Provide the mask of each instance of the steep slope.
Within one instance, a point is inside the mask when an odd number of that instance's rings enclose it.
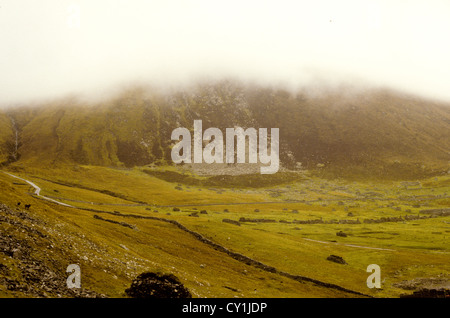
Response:
[[[343,171],[347,174],[356,169],[365,170],[370,174],[395,174],[399,177],[405,177],[429,173],[436,167],[445,167],[450,157],[450,107],[410,96],[405,96],[387,91],[343,93],[336,93],[318,97],[310,97],[306,95],[293,96],[284,91],[272,92],[255,91],[252,95],[252,102],[255,118],[266,126],[283,123],[280,139],[287,143],[296,160],[302,162],[306,167],[311,168],[320,163],[337,170]],[[265,112],[258,112],[259,105],[265,105]]]
[[[8,115],[4,112],[0,111],[0,163],[5,162],[11,159],[10,157],[13,153],[15,148],[15,136],[14,131],[11,120]]]
[[[131,90],[101,103],[86,105],[73,100],[68,100],[27,110],[21,109],[10,111],[10,115],[19,123],[21,146],[19,150],[22,161],[55,163],[62,162],[112,166],[141,166],[153,163],[170,163],[171,131],[178,127],[192,128],[194,119],[202,119],[204,128],[217,127],[223,130],[228,127],[280,127],[281,164],[292,169],[299,161],[306,169],[314,169],[333,176],[363,176],[405,178],[414,178],[447,172],[450,158],[450,106],[412,96],[405,96],[389,90],[328,92],[315,96],[304,92],[294,94],[284,90],[265,87],[248,86],[231,82],[220,82],[166,94],[140,89]]]

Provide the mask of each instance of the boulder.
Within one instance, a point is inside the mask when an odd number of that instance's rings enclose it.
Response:
[[[337,263],[346,265],[347,263],[342,257],[334,255],[329,255],[331,256],[327,257],[327,260]]]

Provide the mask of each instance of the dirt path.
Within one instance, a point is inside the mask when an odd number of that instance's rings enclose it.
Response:
[[[3,171],[3,173],[4,173],[12,177],[23,181],[27,183],[34,188],[35,192],[34,191],[34,195],[38,197],[52,202],[63,206],[75,208],[76,207],[60,202],[45,196],[40,195],[41,188],[37,186],[37,185],[30,181],[14,175]]]
[[[312,239],[304,238],[303,239],[305,240],[319,243],[326,244],[332,244],[345,246],[358,248],[369,249],[377,250],[392,251],[396,251],[392,249],[380,248],[372,247],[362,246],[351,244],[346,244],[331,242],[321,241]]]

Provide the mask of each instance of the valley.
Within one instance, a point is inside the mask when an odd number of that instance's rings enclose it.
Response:
[[[10,166],[10,173],[32,182],[41,189],[39,197],[29,183],[18,184],[18,179],[1,173],[2,202],[13,208],[21,201],[32,205],[26,213],[35,218],[44,219],[71,234],[52,233],[51,238],[65,237],[63,242],[71,246],[72,260],[81,264],[83,271],[83,288],[110,297],[124,297],[123,291],[135,276],[144,271],[159,271],[175,274],[196,297],[398,297],[402,294],[410,294],[412,282],[421,281],[416,287],[448,288],[450,271],[448,237],[450,233],[449,189],[450,177],[436,177],[415,182],[388,182],[370,183],[320,179],[305,172],[299,180],[261,188],[229,187],[214,187],[170,182],[151,176],[142,170],[153,169],[162,174],[178,173],[187,177],[187,172],[170,167],[122,169],[88,166],[68,166],[53,170],[50,178],[46,170],[38,167],[26,168],[18,164]],[[382,289],[368,289],[366,267],[376,263],[381,267]],[[346,261],[345,266],[326,260],[329,255],[338,255]],[[61,255],[55,255],[60,264],[69,262]],[[15,295],[17,291],[9,291],[6,283],[3,293]],[[51,252],[44,249],[33,251],[37,255]],[[191,173],[190,178],[202,180]],[[95,278],[100,273],[102,282]]]
[[[283,298],[400,297],[425,288],[436,290],[450,287],[450,169],[450,106],[446,104],[385,89],[324,91],[319,94],[310,94],[307,89],[294,92],[280,88],[248,85],[233,81],[218,81],[173,91],[160,91],[142,87],[131,88],[97,102],[71,97],[27,105],[16,105],[0,110],[0,297],[129,297],[126,291],[140,274],[150,272],[152,277],[176,277],[195,298],[210,297]],[[279,127],[276,173],[262,175],[259,162],[173,163],[171,156],[177,140],[171,140],[171,133],[182,126],[185,136],[193,136],[195,120],[201,120],[203,129],[216,128],[218,132],[234,127],[261,129]],[[81,269],[81,289],[68,289],[66,267],[76,263]],[[380,267],[380,288],[368,288],[368,267],[374,263]],[[249,154],[241,152],[241,162]]]

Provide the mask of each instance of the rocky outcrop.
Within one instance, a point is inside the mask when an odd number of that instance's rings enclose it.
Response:
[[[331,255],[327,257],[327,260],[340,264],[344,264],[343,265],[347,264],[347,263],[342,257],[334,255]]]
[[[222,222],[233,224],[239,226],[241,225],[239,221],[237,221],[229,219],[223,219]]]
[[[445,298],[450,299],[450,289],[445,289],[441,288],[443,289],[421,289],[417,291],[413,292],[413,294],[407,295],[406,294],[400,295],[400,298]]]
[[[69,261],[72,256],[66,251],[61,250],[46,230],[47,224],[43,221],[18,208],[12,209],[0,203],[0,257],[5,262],[0,264],[0,290],[5,290],[7,295],[23,295],[27,297],[53,298],[60,297],[93,298],[106,296],[84,288],[68,288],[66,283],[67,275],[64,271],[68,264],[57,261],[59,260],[52,255],[56,252],[66,254]],[[7,234],[1,231],[6,224],[8,230]],[[37,253],[37,246],[42,253]]]

